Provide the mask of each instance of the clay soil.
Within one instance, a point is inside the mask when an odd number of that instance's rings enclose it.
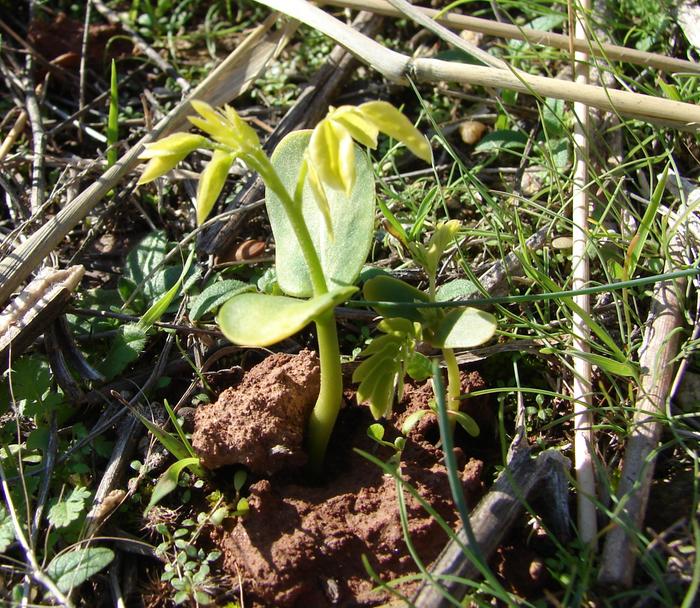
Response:
[[[211,467],[240,463],[256,474],[249,490],[250,514],[231,522],[213,538],[223,553],[223,567],[237,579],[241,575],[248,605],[286,607],[307,606],[376,606],[391,599],[387,592],[377,591],[362,561],[364,555],[375,572],[388,582],[419,570],[409,553],[400,520],[396,479],[352,449],[359,448],[387,462],[396,454],[367,437],[367,427],[374,422],[366,407],[356,405],[350,394],[339,417],[329,451],[324,479],[312,484],[304,473],[303,429],[318,389],[318,365],[315,354],[305,351],[296,356],[275,354],[250,370],[238,386],[225,390],[213,404],[197,409],[193,442],[204,462]],[[415,488],[453,529],[459,523],[453,506],[441,451],[436,445],[439,435],[435,416],[429,413],[410,433],[398,464],[402,479]],[[448,540],[438,523],[409,494],[405,493],[409,537],[416,554],[428,566]],[[388,442],[398,436],[402,423],[411,412],[427,408],[432,394],[430,386],[406,386],[404,398],[384,425]],[[456,448],[466,498],[474,505],[484,490],[480,479],[483,463]],[[478,374],[463,374],[465,391],[483,384]],[[417,585],[416,581],[399,584],[399,592],[409,597]]]

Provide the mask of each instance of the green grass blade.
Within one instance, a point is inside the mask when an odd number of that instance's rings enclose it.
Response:
[[[108,168],[115,164],[118,158],[118,152],[116,146],[119,138],[118,127],[118,113],[119,109],[118,88],[118,83],[116,67],[114,58],[111,63],[110,92],[110,101],[107,128],[106,133],[108,148],[106,154],[107,164]]]

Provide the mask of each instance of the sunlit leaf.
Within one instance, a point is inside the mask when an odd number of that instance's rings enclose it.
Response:
[[[325,189],[329,205],[332,233],[326,227],[326,218],[320,209],[311,187],[308,177],[302,191],[302,213],[329,287],[354,284],[365,262],[374,236],[375,202],[374,177],[371,165],[364,154],[355,148],[356,181],[352,193],[348,197],[344,192],[330,188]],[[269,188],[266,192],[266,205],[276,245],[276,267],[279,286],[287,294],[298,297],[309,297],[313,292],[307,264],[285,210],[282,202]],[[274,167],[288,192],[295,192],[301,167],[305,160],[304,155],[309,143],[310,131],[296,131],[285,137],[276,148],[271,158]]]
[[[179,132],[168,136],[160,140],[145,145],[145,150],[139,155],[139,159],[149,159],[183,154],[188,154],[199,148],[207,147],[207,139],[200,135],[184,132]]]
[[[417,129],[413,125],[405,115],[388,102],[380,101],[372,101],[360,105],[359,109],[365,118],[369,120],[382,132],[407,146],[414,154],[428,163],[432,162],[432,150],[426,137]]]
[[[178,482],[180,475],[185,468],[192,467],[199,468],[199,458],[195,457],[190,457],[179,460],[169,466],[159,479],[153,490],[148,506],[146,508],[145,513],[148,513],[152,507],[156,505],[166,496],[177,488]]]
[[[139,185],[145,184],[158,178],[169,172],[187,156],[187,152],[165,156],[158,156],[151,159],[146,165],[138,181]]]
[[[491,339],[495,332],[497,324],[495,317],[489,313],[475,308],[466,307],[454,310],[447,314],[441,321],[431,342],[435,346],[441,348],[468,348],[480,345]]]
[[[370,121],[365,117],[359,109],[353,106],[346,105],[333,110],[328,117],[329,119],[339,123],[345,127],[353,139],[359,143],[373,149],[377,147],[378,128]]]
[[[217,323],[226,337],[234,343],[251,346],[270,346],[298,332],[319,316],[345,301],[358,290],[354,286],[338,288],[309,300],[303,300],[282,296],[273,296],[256,293],[246,293],[235,296],[222,306],[217,317]]]
[[[236,158],[235,154],[219,150],[215,150],[210,161],[201,174],[198,185],[196,200],[197,223],[200,225],[206,220],[221,192],[225,184],[228,174],[230,168]]]
[[[55,528],[62,528],[66,527],[79,518],[86,504],[86,500],[92,495],[85,487],[79,486],[74,488],[68,496],[52,505],[48,514],[48,520]]]
[[[78,586],[103,569],[113,561],[114,557],[113,551],[105,547],[82,547],[56,556],[48,565],[46,572],[62,593],[67,594],[74,588]]]

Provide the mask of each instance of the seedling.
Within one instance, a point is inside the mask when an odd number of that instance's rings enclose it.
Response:
[[[415,262],[424,269],[429,281],[428,293],[424,292],[396,278],[386,275],[375,276],[365,283],[363,291],[366,301],[375,302],[374,309],[385,318],[377,327],[385,334],[375,339],[359,356],[366,358],[353,373],[353,382],[359,382],[357,397],[359,402],[367,401],[375,418],[386,416],[390,411],[395,395],[400,399],[404,378],[411,362],[415,360],[417,344],[422,341],[434,348],[441,349],[448,375],[447,404],[452,424],[458,421],[473,435],[474,425],[459,412],[461,387],[458,364],[453,349],[474,347],[487,341],[493,336],[496,326],[495,318],[490,314],[472,307],[420,307],[459,297],[471,288],[469,283],[459,280],[445,285],[441,289],[437,288],[438,264],[444,252],[452,243],[460,227],[458,220],[451,220],[437,226],[427,245],[409,242],[406,234],[400,235]]]
[[[177,133],[148,146],[142,158],[150,159],[139,182],[144,183],[166,174],[194,150],[203,149],[212,151],[212,157],[200,177],[196,202],[198,223],[202,223],[210,213],[222,189],[230,168],[237,159],[259,173],[266,186],[266,204],[276,244],[276,269],[279,286],[286,295],[281,296],[256,293],[238,293],[221,307],[217,321],[225,335],[234,343],[253,346],[267,346],[289,337],[313,321],[316,325],[321,369],[320,392],[308,424],[308,442],[311,466],[316,472],[320,469],[342,399],[342,376],[334,307],[350,298],[358,290],[354,285],[369,251],[374,229],[375,195],[371,164],[353,142],[375,149],[380,131],[407,145],[413,153],[429,162],[431,151],[427,139],[391,104],[380,101],[368,102],[357,107],[345,106],[331,110],[313,131],[294,132],[283,139],[268,159],[256,134],[229,106],[218,111],[201,102],[193,101],[192,105],[200,116],[190,117],[190,121],[210,137],[187,133]]]

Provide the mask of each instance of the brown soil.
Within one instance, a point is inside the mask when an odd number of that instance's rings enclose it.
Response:
[[[216,533],[214,540],[223,552],[224,568],[236,577],[241,574],[249,605],[285,607],[310,606],[375,606],[390,599],[386,592],[373,591],[374,586],[362,563],[362,555],[385,581],[418,571],[407,549],[401,525],[395,479],[352,449],[359,448],[386,462],[395,454],[367,437],[367,428],[373,421],[366,407],[346,406],[340,413],[327,458],[327,479],[311,486],[299,471],[285,471],[253,483],[249,489],[250,514]],[[226,390],[215,404],[197,411],[193,443],[207,464],[240,462],[254,470],[270,470],[302,463],[300,435],[318,389],[318,370],[315,355],[306,351],[296,357],[275,354],[251,370],[238,388]],[[426,415],[409,435],[399,463],[402,479],[415,488],[451,527],[457,526],[458,517],[453,506],[441,452],[434,444],[439,434],[434,414]],[[445,545],[447,537],[435,520],[409,494],[405,493],[410,539],[417,555],[427,566]],[[406,385],[404,401],[398,405],[391,419],[384,422],[386,440],[393,441],[407,414],[427,407],[432,394],[429,386],[415,387]],[[461,449],[456,449],[467,501],[475,503],[483,491],[480,478],[483,462],[467,458]],[[478,375],[463,375],[465,391],[483,382]],[[288,459],[273,458],[271,446],[284,445]],[[404,583],[398,589],[409,597],[417,583]],[[301,424],[291,424],[292,415],[300,416]],[[308,384],[305,398],[301,395],[305,377]]]

